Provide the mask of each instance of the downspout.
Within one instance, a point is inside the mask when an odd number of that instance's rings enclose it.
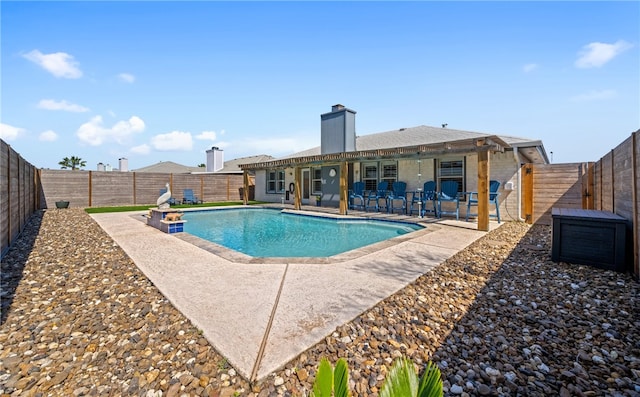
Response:
[[[517,171],[517,218],[519,222],[525,222],[525,219],[521,217],[522,201],[522,187],[521,189],[522,178],[521,174],[522,170],[522,161],[521,161],[517,145],[513,149],[515,159],[518,166]]]

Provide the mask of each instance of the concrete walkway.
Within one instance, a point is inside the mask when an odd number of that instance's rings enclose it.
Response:
[[[234,254],[219,255],[188,242],[192,236],[168,235],[141,222],[143,213],[108,213],[91,215],[168,299],[199,328],[216,349],[248,380],[261,380],[330,334],[339,326],[349,321],[400,289],[485,234],[475,230],[477,224],[447,220],[428,224],[426,229],[333,259],[313,261],[284,259],[262,263],[234,260]]]

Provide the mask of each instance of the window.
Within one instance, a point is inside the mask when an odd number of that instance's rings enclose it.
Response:
[[[285,189],[285,174],[284,170],[268,170],[267,173],[267,193],[284,193]]]
[[[458,187],[458,191],[461,192],[465,191],[465,179],[464,172],[465,168],[464,163],[464,159],[459,159],[457,160],[442,160],[438,161],[438,167],[437,171],[438,181],[438,186],[440,186],[442,182],[449,180],[453,180],[459,183]]]
[[[377,163],[366,163],[361,167],[363,168],[362,175],[362,180],[365,184],[365,190],[376,190],[378,182],[378,167]]]
[[[313,168],[312,171],[312,194],[321,194],[322,190],[322,169],[320,168]]]
[[[389,183],[389,190],[393,183],[397,181],[398,169],[396,161],[386,161],[381,163],[374,162],[368,163],[364,163],[362,167],[362,180],[365,184],[365,190],[377,190],[378,184],[380,182],[385,181]]]
[[[394,162],[382,162],[382,174],[381,181],[386,181],[389,185],[389,190],[393,184],[397,179],[397,164],[394,160]]]

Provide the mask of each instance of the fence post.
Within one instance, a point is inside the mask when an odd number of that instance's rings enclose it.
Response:
[[[41,182],[41,169],[37,168],[36,167],[34,174],[34,180],[35,186],[36,186],[34,191],[35,197],[35,208],[39,211],[42,207],[41,198],[41,194],[42,194],[40,190]]]
[[[88,176],[88,199],[88,204],[90,208],[92,205],[92,171],[89,171]]]
[[[7,247],[8,247],[13,239],[12,230],[12,215],[11,211],[12,205],[11,177],[11,146],[7,145],[7,195],[8,199],[7,202],[8,206],[7,211],[8,226],[7,231],[8,236]]]
[[[594,173],[595,163],[590,161],[587,165],[587,177],[589,180],[588,184],[589,190],[590,195],[587,201],[587,208],[591,210],[595,208],[595,200],[593,196],[595,195],[595,175]]]
[[[533,164],[526,164],[522,166],[522,171],[524,171],[524,175],[522,179],[523,190],[524,198],[523,208],[524,212],[524,216],[525,222],[532,225],[534,220],[533,215],[533,177],[534,169]]]
[[[200,175],[200,194],[199,198],[204,202],[205,201],[204,194],[204,176],[202,175]]]
[[[137,173],[133,172],[133,204],[136,205],[137,203],[137,197],[136,192],[137,194],[136,188],[137,190],[136,183],[136,174]]]
[[[602,210],[603,208],[604,201],[603,198],[603,192],[604,194],[603,187],[603,163],[602,158],[598,161],[599,165],[599,188],[598,203],[598,207],[595,209]]]
[[[616,206],[615,203],[615,162],[614,160],[615,152],[613,148],[611,151],[611,209],[612,207],[611,212],[615,213]]]
[[[640,130],[632,133],[631,140],[631,152],[632,190],[632,217],[633,215],[632,224],[633,229],[632,232],[634,245],[633,248],[633,274],[636,280],[640,281],[640,243],[638,242],[639,236],[640,221],[639,219],[640,211],[638,203],[638,179],[640,176],[638,170],[638,166],[639,166],[637,158],[638,146],[637,135]]]

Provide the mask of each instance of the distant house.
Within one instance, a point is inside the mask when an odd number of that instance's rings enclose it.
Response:
[[[148,166],[131,171],[137,172],[160,173],[183,174],[191,174],[208,172],[226,174],[240,174],[244,171],[238,166],[241,164],[249,164],[268,161],[275,159],[272,155],[258,155],[238,158],[226,161],[219,161],[222,157],[222,150],[215,147],[207,151],[207,167],[193,167],[187,166],[170,161],[164,161]],[[222,165],[217,169],[213,170],[210,165],[218,162]],[[210,158],[211,151],[213,154],[213,158]]]
[[[267,161],[241,164],[240,168],[246,172],[255,172],[255,200],[280,203],[283,199],[295,205],[310,204],[319,195],[323,206],[339,207],[341,213],[347,213],[347,192],[357,180],[364,182],[367,190],[374,190],[380,181],[388,181],[390,186],[395,181],[407,182],[407,191],[418,191],[426,181],[435,181],[439,190],[443,181],[457,180],[459,192],[477,191],[479,185],[488,186],[489,179],[500,181],[500,209],[504,219],[518,219],[520,208],[521,165],[525,163],[548,164],[548,157],[541,141],[532,139],[451,129],[443,127],[420,126],[359,136],[355,132],[355,116],[356,112],[341,105],[334,105],[330,113],[321,114],[321,146],[281,158]],[[463,216],[466,205],[461,205],[461,211]]]
[[[186,174],[205,171],[205,167],[191,167],[176,163],[172,161],[161,161],[161,162],[144,167],[138,169],[132,170],[133,172],[156,173]]]

